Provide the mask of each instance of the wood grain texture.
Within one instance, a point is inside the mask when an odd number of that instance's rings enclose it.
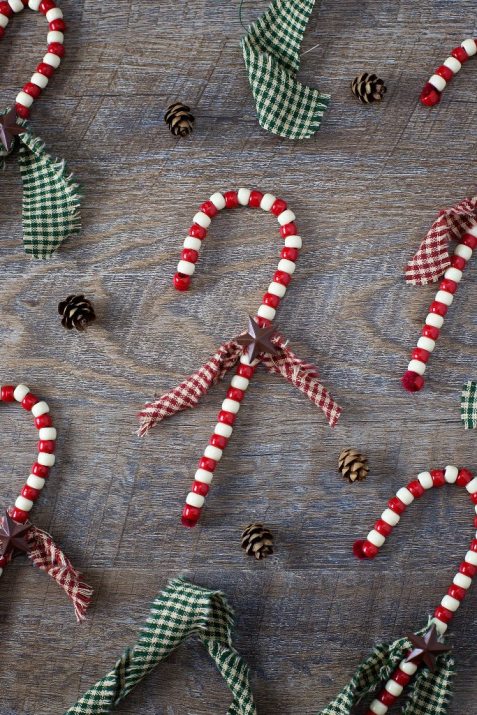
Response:
[[[1,715],[60,715],[86,688],[104,674],[127,643],[132,642],[154,596],[170,577],[186,572],[194,582],[225,591],[238,615],[236,644],[250,665],[260,715],[315,715],[343,685],[377,639],[390,640],[422,625],[448,584],[472,534],[472,509],[463,495],[445,488],[414,504],[378,560],[359,564],[349,552],[354,538],[365,535],[393,492],[419,471],[452,463],[476,467],[476,433],[463,431],[459,418],[460,385],[477,374],[475,269],[466,276],[431,364],[426,391],[416,396],[405,394],[399,382],[435,288],[406,288],[401,269],[440,209],[475,191],[473,164],[477,148],[476,68],[470,62],[432,111],[417,104],[420,87],[453,46],[477,32],[471,0],[365,0],[322,1],[313,13],[302,49],[319,46],[304,57],[300,79],[334,95],[320,133],[307,142],[292,143],[263,132],[257,123],[239,46],[238,3],[213,0],[67,0],[62,4],[69,27],[66,61],[34,111],[33,125],[56,153],[66,158],[84,187],[84,230],[50,262],[30,262],[21,249],[19,169],[11,159],[2,178],[0,356],[3,382],[26,382],[51,404],[59,435],[57,466],[33,516],[36,524],[51,531],[97,590],[88,623],[77,628],[70,605],[57,588],[20,558],[5,572],[0,589]],[[191,292],[182,296],[170,287],[182,240],[198,205],[213,192],[241,186],[270,190],[286,199],[297,215],[304,247],[293,285],[279,313],[279,324],[298,354],[317,363],[323,379],[345,408],[340,427],[330,432],[320,411],[281,379],[259,371],[242,408],[236,431],[219,469],[200,528],[185,531],[177,520],[198,458],[206,445],[225,387],[216,387],[199,408],[164,423],[141,442],[136,436],[135,412],[153,393],[173,386],[203,361],[219,342],[239,332],[267,286],[280,244],[274,219],[244,210],[219,216],[210,231]],[[208,715],[227,711],[228,691],[199,645],[191,644],[177,652],[116,711],[124,715]],[[1,48],[0,91],[8,106],[42,54],[45,41],[45,20],[25,11],[10,24]],[[3,405],[0,440],[3,457],[0,489],[6,507],[27,473],[34,454],[34,434],[27,416]],[[451,630],[458,666],[452,715],[473,715],[477,693],[475,649],[477,593],[470,593]],[[86,293],[96,304],[98,322],[82,336],[61,330],[56,303],[75,290]],[[256,518],[266,522],[275,534],[276,556],[258,564],[246,559],[238,546],[242,527]],[[389,89],[381,106],[364,108],[350,95],[350,79],[363,70],[379,72]],[[196,132],[186,141],[175,141],[163,123],[163,111],[175,99],[189,102],[196,117]],[[368,453],[372,473],[365,482],[350,487],[337,473],[338,453],[349,445]],[[267,7],[265,0],[245,0],[242,17],[249,23]]]

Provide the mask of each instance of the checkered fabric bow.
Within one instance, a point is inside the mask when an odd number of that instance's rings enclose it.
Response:
[[[463,421],[465,429],[475,429],[477,426],[477,382],[468,380],[463,387],[461,395],[461,420]]]
[[[439,212],[438,217],[422,242],[417,252],[408,263],[405,270],[406,282],[416,285],[424,285],[438,280],[450,265],[450,259],[448,249],[450,240],[459,238],[462,233],[477,223],[477,197],[467,198],[461,202]]]

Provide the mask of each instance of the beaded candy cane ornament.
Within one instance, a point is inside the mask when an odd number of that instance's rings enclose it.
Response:
[[[477,44],[475,40],[471,38],[463,41],[460,46],[453,49],[450,56],[446,59],[443,65],[439,66],[425,85],[421,93],[420,98],[421,102],[427,106],[433,106],[440,102],[442,93],[447,84],[462,67],[465,62],[477,53]]]
[[[200,460],[182,515],[182,523],[189,527],[196,526],[216,468],[231,435],[240,405],[258,364],[262,363],[269,372],[280,374],[323,410],[331,427],[336,426],[341,410],[320,381],[315,367],[299,358],[288,348],[285,340],[272,325],[278,307],[292,278],[302,241],[295,223],[295,215],[287,206],[286,202],[270,194],[242,188],[237,191],[217,192],[201,205],[185,240],[174,283],[177,290],[183,291],[189,288],[202,243],[213,218],[220,210],[246,206],[261,209],[276,216],[285,245],[280,254],[281,260],[254,319],[250,317],[248,331],[221,345],[213,356],[196,372],[175,388],[152,402],[146,404],[139,414],[141,424],[139,435],[144,435],[161,420],[183,409],[196,407],[199,399],[238,362],[236,373],[222,405],[214,431]]]

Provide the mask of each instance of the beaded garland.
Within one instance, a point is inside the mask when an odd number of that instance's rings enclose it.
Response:
[[[423,105],[430,106],[434,106],[440,102],[442,93],[447,84],[469,59],[477,53],[477,43],[475,39],[470,38],[464,40],[461,45],[453,49],[449,57],[436,70],[425,85],[421,93],[420,98]]]

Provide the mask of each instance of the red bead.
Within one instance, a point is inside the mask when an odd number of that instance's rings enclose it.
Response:
[[[0,568],[4,568],[8,563],[9,561],[8,557],[4,556],[0,557]]]
[[[363,551],[363,546],[365,542],[362,540],[356,540],[353,544],[352,548],[354,556],[360,559],[364,559],[365,557]]]
[[[31,473],[35,475],[45,479],[48,478],[49,474],[49,467],[42,465],[37,462],[36,462],[32,465],[31,469]]]
[[[259,191],[255,190],[252,190],[250,194],[248,205],[253,208],[259,208],[262,200],[263,198],[263,193]]]
[[[299,253],[298,249],[295,248],[285,247],[282,249],[280,254],[281,258],[289,260],[294,262],[298,259]]]
[[[251,379],[254,373],[255,369],[253,366],[247,365],[240,363],[238,367],[237,366],[236,374],[242,377],[244,377],[248,379]]]
[[[424,494],[425,490],[422,486],[418,480],[415,480],[410,482],[407,486],[407,488],[415,498],[419,498]]]
[[[1,14],[7,16],[5,17],[11,18],[14,14],[12,9],[8,3],[9,2],[0,2],[0,12]]]
[[[392,532],[393,527],[382,519],[378,519],[375,523],[374,528],[376,531],[385,537],[389,536]]]
[[[196,263],[199,257],[199,253],[196,250],[192,249],[183,249],[181,253],[181,259],[188,261],[192,263]]]
[[[236,415],[228,411],[222,410],[219,413],[218,417],[218,421],[227,425],[231,426],[235,423]]]
[[[197,238],[201,240],[202,240],[206,237],[207,233],[206,229],[199,225],[194,223],[190,228],[189,231],[189,236]]]
[[[14,393],[15,387],[11,385],[5,385],[1,387],[1,391],[0,396],[2,401],[9,402],[13,402],[14,400]]]
[[[23,510],[16,507],[12,507],[12,508],[8,510],[10,516],[15,522],[20,523],[25,523],[29,517],[29,513]]]
[[[388,707],[392,705],[395,701],[396,700],[396,696],[392,695],[389,691],[385,690],[383,690],[378,697],[378,700]]]
[[[191,280],[191,276],[183,274],[179,273],[175,273],[173,280],[173,284],[177,291],[187,291],[190,285]]]
[[[217,434],[214,434],[210,436],[209,444],[222,450],[224,450],[226,447],[228,443],[228,439],[221,435]]]
[[[406,506],[398,497],[394,497],[388,500],[388,507],[393,511],[398,514],[402,514],[405,510]]]
[[[444,622],[444,623],[448,623],[453,619],[454,613],[446,608],[442,606],[438,606],[434,612],[434,617]]]
[[[244,391],[237,388],[232,387],[228,389],[227,394],[227,398],[235,401],[240,402],[242,401],[245,395]]]
[[[445,65],[441,65],[436,69],[435,74],[436,74],[444,79],[448,82],[453,78],[454,74],[454,72],[449,68]]]
[[[48,52],[52,54],[56,55],[61,58],[63,58],[65,54],[65,50],[64,45],[60,44],[62,43],[55,42],[48,45]]]
[[[25,485],[22,489],[20,494],[26,499],[28,499],[32,501],[36,500],[40,494],[40,490],[31,487],[27,485]]]
[[[280,301],[279,297],[273,294],[267,292],[263,295],[262,302],[264,304],[276,309],[279,305]]]
[[[470,497],[471,501],[475,504],[477,504],[477,492],[476,492],[470,495]]]
[[[407,370],[404,374],[401,379],[402,384],[405,389],[410,392],[415,392],[419,391],[423,388],[424,384],[424,378],[418,374],[413,371]]]
[[[182,514],[181,521],[183,525],[189,528],[195,527],[200,517],[201,509],[185,504]]]
[[[231,208],[235,208],[239,206],[238,195],[236,191],[228,191],[223,194],[225,201],[226,206],[225,207],[229,209]]]
[[[37,429],[40,429],[44,427],[48,427],[52,425],[52,420],[49,414],[47,413],[35,418],[34,423],[34,424]]]
[[[440,330],[437,328],[433,326],[429,325],[425,325],[422,330],[422,335],[431,339],[436,340],[438,339],[440,334]]]
[[[257,322],[259,326],[263,328],[271,326],[271,320],[270,320],[259,315],[255,316],[255,322]]]
[[[203,482],[198,481],[194,481],[192,486],[191,491],[195,493],[205,497],[208,493],[210,488],[209,485]]]
[[[441,98],[441,94],[431,83],[427,82],[424,86],[423,90],[421,91],[420,98],[421,103],[427,106],[434,106],[439,103]]]
[[[466,562],[461,562],[460,566],[459,567],[459,572],[471,578],[472,579],[475,575],[477,570],[475,566]]]
[[[51,21],[49,24],[49,30],[52,31],[56,31],[65,32],[67,29],[66,24],[63,19],[58,19]]]
[[[15,108],[17,116],[23,119],[28,119],[30,115],[30,109],[21,104],[17,102],[15,104]]]
[[[448,306],[438,301],[433,301],[429,309],[429,312],[435,314],[439,315],[443,317],[445,316],[448,310]]]
[[[27,93],[29,95],[36,99],[37,98],[41,95],[42,89],[37,85],[33,83],[29,82],[23,86],[23,91]]]
[[[411,354],[411,358],[414,359],[427,363],[429,359],[430,355],[430,354],[426,349],[415,347]]]
[[[474,539],[471,543],[469,549],[470,550],[476,552],[477,552],[477,539]]]
[[[452,584],[447,591],[448,595],[460,601],[462,601],[464,598],[466,594],[466,590],[465,589],[454,584]]]
[[[469,56],[464,48],[460,46],[458,46],[451,51],[451,55],[463,64],[464,63],[469,59]]]
[[[273,215],[277,216],[287,209],[287,204],[284,200],[277,198],[273,204],[270,210]]]
[[[218,212],[218,210],[212,201],[209,200],[205,202],[200,206],[200,211],[201,211],[211,218],[213,218]]]
[[[460,256],[453,255],[451,258],[451,266],[458,269],[459,270],[463,271],[465,268],[467,263],[465,259]]]
[[[476,249],[477,243],[477,237],[467,233],[466,232],[460,240],[460,244],[461,243],[467,246],[472,250]]]
[[[407,674],[403,671],[398,668],[392,675],[392,679],[400,685],[404,687],[408,684],[411,678],[411,676]]]
[[[285,238],[292,235],[296,235],[297,233],[297,227],[295,223],[291,222],[280,227],[280,233],[283,238]]]
[[[53,440],[39,440],[37,443],[37,447],[39,452],[43,452],[47,453],[52,454],[55,452],[56,444],[57,443]]]
[[[3,38],[3,37],[5,33],[5,29],[2,27],[0,27],[0,39]],[[4,557],[0,557],[1,558],[2,558]]]
[[[39,6],[39,11],[44,14],[46,15],[47,12],[52,9],[56,7],[55,3],[51,0],[42,0]]]
[[[473,520],[474,526],[477,530],[477,516],[475,516]]]
[[[439,285],[440,290],[446,291],[452,294],[456,292],[458,287],[458,283],[450,279],[444,279],[443,281],[442,279],[440,286]]]
[[[203,456],[199,461],[199,468],[207,471],[212,472],[214,471],[218,463],[214,460]]]
[[[365,540],[362,546],[362,552],[365,557],[369,559],[373,559],[378,554],[379,550],[376,546],[367,540]]]
[[[431,474],[432,479],[434,488],[435,487],[440,487],[444,486],[446,482],[444,472],[443,470],[431,470],[430,474]]]
[[[51,78],[54,74],[55,68],[50,65],[46,63],[40,62],[35,71],[49,78]]]
[[[21,403],[22,406],[25,410],[30,411],[33,406],[39,402],[39,398],[33,394],[31,393],[27,393],[23,399]]]
[[[273,277],[273,281],[285,286],[288,286],[291,280],[291,275],[283,271],[278,270],[274,273]]]
[[[465,469],[460,469],[456,480],[456,485],[464,487],[473,479],[473,475],[469,470]]]

